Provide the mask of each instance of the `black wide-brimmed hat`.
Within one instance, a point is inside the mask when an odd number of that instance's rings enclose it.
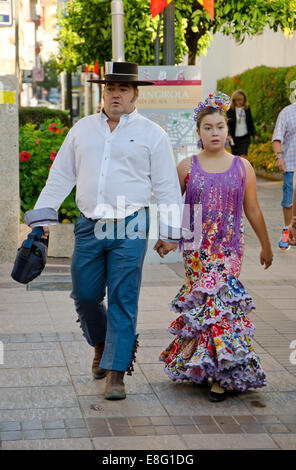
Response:
[[[121,83],[125,82],[134,84],[142,86],[149,85],[154,85],[154,81],[148,81],[138,80],[138,67],[137,63],[127,62],[105,62],[105,74],[103,78],[87,80],[89,82],[100,83],[121,82]]]

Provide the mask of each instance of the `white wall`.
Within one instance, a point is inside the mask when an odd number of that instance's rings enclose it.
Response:
[[[202,80],[202,95],[204,100],[208,94],[216,89],[217,80],[228,76],[232,76],[259,65],[264,65],[272,67],[287,66],[296,65],[296,35],[291,39],[286,38],[282,32],[274,32],[267,29],[262,35],[258,35],[252,38],[247,38],[241,46],[230,38],[219,33],[215,35],[211,46],[208,50],[207,56],[201,56]]]

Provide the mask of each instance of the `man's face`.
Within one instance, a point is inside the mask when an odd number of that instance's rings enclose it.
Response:
[[[124,114],[129,114],[134,111],[135,107],[135,103],[138,96],[138,90],[134,88],[132,84],[124,82],[124,83],[115,82],[113,83],[110,82],[105,85],[103,94],[104,100],[104,109],[107,115],[116,115],[120,116]]]

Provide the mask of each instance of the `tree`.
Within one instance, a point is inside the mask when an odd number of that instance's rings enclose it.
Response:
[[[73,0],[59,15],[59,31],[58,40],[60,47],[60,53],[58,59],[61,70],[76,71],[78,66],[84,63],[89,64],[94,63],[97,59],[101,65],[106,61],[111,60],[112,54],[111,2],[110,0]],[[124,19],[125,37],[125,60],[136,62],[141,65],[154,65],[154,43],[159,17],[152,19],[150,11],[150,0],[123,0],[125,15]],[[178,12],[178,20],[176,24],[176,63],[180,63],[184,54],[187,50],[185,38],[186,21],[182,19]],[[163,30],[161,27],[160,36],[160,41],[163,42]],[[162,60],[162,51],[159,58]]]
[[[44,78],[43,82],[40,83],[41,86],[49,91],[51,87],[52,88],[56,88],[60,85],[59,84],[58,74],[56,61],[55,59],[51,59],[46,62],[42,63],[42,65],[44,72]]]
[[[188,21],[185,34],[187,46],[189,50],[189,55],[188,64],[191,65],[195,64],[196,55],[200,55],[209,44],[211,39],[211,33],[216,33],[219,31],[223,34],[232,37],[241,44],[247,36],[251,37],[263,32],[264,28],[268,26],[274,31],[281,30],[287,35],[292,35],[296,25],[296,0],[215,0],[215,16],[213,22],[210,16],[202,6],[195,0],[176,0],[176,8],[178,8],[182,16],[187,18]]]
[[[292,35],[296,25],[296,0],[216,0],[214,21],[197,0],[175,0],[175,20],[176,64],[180,63],[184,55],[188,52],[189,57],[188,62],[190,66],[195,64],[196,55],[201,55],[209,46],[213,34],[219,31],[223,34],[230,36],[242,44],[246,36],[253,36],[263,32],[264,28],[268,26],[276,32],[279,28],[287,35]],[[73,0],[60,15],[59,22],[60,27],[58,40],[60,45],[60,55],[58,59],[61,70],[76,71],[78,66],[84,63],[92,63],[97,60],[102,64],[112,56],[111,9],[111,0]],[[154,65],[154,43],[159,17],[152,19],[149,0],[123,0],[125,15],[125,57],[127,61],[134,61],[143,65]],[[159,42],[163,43],[163,31],[161,27]]]

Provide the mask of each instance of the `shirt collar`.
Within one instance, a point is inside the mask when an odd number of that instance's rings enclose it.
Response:
[[[128,122],[135,118],[137,115],[138,113],[136,108],[132,113],[127,114],[123,114],[120,118],[120,121],[124,121]],[[109,119],[107,115],[105,113],[103,108],[102,108],[99,114],[100,118],[105,121],[106,121]]]

